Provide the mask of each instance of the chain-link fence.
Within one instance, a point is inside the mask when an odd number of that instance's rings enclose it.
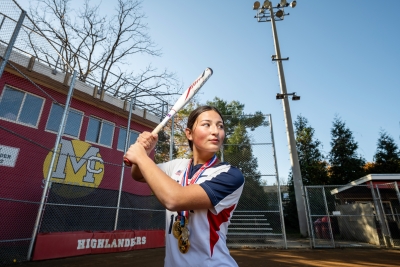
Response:
[[[108,94],[99,94],[96,84],[78,79],[72,68],[59,68],[58,61],[63,60],[59,46],[48,40],[20,9],[12,0],[0,2],[0,52],[3,69],[0,79],[0,209],[4,215],[0,217],[0,265],[30,259],[37,234],[82,231],[149,230],[165,228],[165,211],[147,186],[131,179],[129,169],[122,164],[122,158],[126,147],[135,141],[139,132],[152,129],[159,121],[164,110],[152,113],[134,106],[139,100],[123,101]],[[238,117],[224,119],[233,122],[238,120],[247,123],[230,135],[237,135],[236,141],[227,143],[219,156],[242,170],[246,179],[246,186],[228,232],[228,245],[233,246],[269,246],[286,247],[280,192],[273,141],[271,115],[243,115]],[[146,98],[141,104],[158,101]],[[267,183],[270,190],[264,190]]]
[[[59,68],[56,62],[62,59],[57,47],[40,32],[14,1],[0,1],[0,50],[1,60],[0,89],[0,207],[3,214],[0,218],[0,265],[15,262],[24,261],[31,256],[36,234],[41,233],[79,231],[111,231],[119,229],[134,229],[141,230],[164,229],[164,210],[152,194],[148,186],[134,182],[130,177],[129,171],[123,167],[122,160],[125,146],[134,142],[139,132],[151,129],[160,121],[156,115],[143,109],[132,107],[135,99],[131,99],[131,111],[127,103],[108,94],[99,94],[96,85],[77,80],[71,69]]]
[[[400,221],[399,210],[400,196],[397,182],[382,184],[375,184],[369,181],[366,185],[342,186],[309,186],[305,187],[312,246],[316,248],[324,247],[328,248],[341,247],[399,247],[400,235]]]
[[[259,122],[256,117],[248,117],[244,116],[240,119],[250,119],[248,127],[247,133],[250,137],[248,141],[231,138],[239,142],[231,141],[224,146],[221,157],[231,164],[240,168],[245,177],[245,186],[237,208],[234,213],[228,230],[227,241],[229,247],[278,247],[287,248],[285,230],[283,222],[282,200],[277,172],[272,130],[272,125],[271,116],[263,115],[263,117],[267,123],[257,127],[256,126]],[[224,117],[224,121],[234,119],[231,117]]]
[[[219,155],[221,159],[240,169],[245,177],[245,184],[244,189],[237,207],[232,217],[227,236],[227,243],[229,247],[287,247],[286,240],[285,230],[283,222],[282,200],[276,166],[271,116],[258,114],[254,115],[246,115],[223,115],[225,127],[226,137],[225,143],[222,148]],[[180,147],[181,154],[187,153],[188,147]],[[183,120],[184,125],[187,123]]]

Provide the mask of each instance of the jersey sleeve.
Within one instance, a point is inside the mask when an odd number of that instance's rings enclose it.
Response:
[[[173,160],[168,162],[157,164],[158,167],[165,173],[170,177],[175,180],[177,180],[182,172],[184,172],[184,171],[189,160],[187,159],[175,159]]]
[[[217,214],[222,210],[238,203],[241,194],[243,190],[244,183],[244,179],[243,175],[240,170],[234,167],[230,166],[229,169],[220,173],[213,178],[202,183],[200,185],[206,192],[210,199],[212,203]]]

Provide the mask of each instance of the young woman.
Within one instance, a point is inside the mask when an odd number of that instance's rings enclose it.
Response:
[[[136,181],[147,182],[153,192],[158,199],[166,208],[166,249],[165,266],[238,266],[230,255],[226,243],[226,234],[230,220],[239,200],[244,184],[244,178],[240,170],[224,162],[220,162],[216,156],[225,139],[224,122],[220,113],[216,108],[209,106],[201,106],[193,111],[189,116],[185,133],[193,153],[193,159],[177,159],[157,165],[148,156],[155,146],[158,139],[158,135],[147,132],[140,134],[135,144],[130,147],[125,156],[133,164],[131,170],[132,176]]]

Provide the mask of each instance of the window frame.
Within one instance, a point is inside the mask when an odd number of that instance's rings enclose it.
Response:
[[[122,149],[119,149],[118,144],[119,142],[120,132],[122,128],[123,130],[127,131],[127,127],[119,127],[118,137],[117,144],[117,148],[116,146],[117,151],[119,151],[126,152]],[[130,129],[130,134],[135,133],[139,136],[140,132],[136,131],[137,130]],[[125,147],[126,139],[126,132],[125,135],[124,145]],[[129,143],[128,146],[129,148]]]
[[[0,119],[6,121],[10,122],[29,127],[33,128],[38,129],[41,119],[46,99],[46,98],[37,95],[19,88],[6,84],[5,84],[3,88],[2,92],[0,96],[0,102],[2,100],[7,89],[8,88],[24,93],[24,96],[18,111],[18,114],[16,120],[7,119],[7,118],[0,116]],[[21,114],[21,111],[25,102],[26,98],[28,94],[42,100],[42,103],[38,113],[37,120],[35,125],[30,124],[19,121],[18,120]]]
[[[112,122],[101,118],[96,116],[90,115],[92,116],[88,116],[88,120],[89,120],[87,125],[85,137],[85,142],[92,143],[90,144],[95,144],[106,147],[111,148],[113,147],[114,136],[115,132],[115,123]],[[96,142],[93,141],[87,140],[88,126],[89,128],[90,120],[93,119],[100,121],[100,125],[99,134]],[[113,126],[113,130],[111,134],[111,136],[110,145],[108,145],[100,143],[103,126],[103,123],[105,122]]]
[[[61,135],[64,136],[70,137],[72,138],[79,139],[80,137],[81,132],[82,128],[83,120],[85,116],[84,112],[74,108],[69,107],[69,113],[72,109],[75,112],[79,113],[82,115],[77,136],[70,135],[65,133],[65,127],[64,129],[64,133]],[[50,118],[51,113],[53,109],[53,106],[56,105],[61,106],[64,110],[65,106],[65,105],[53,102],[49,112],[45,127],[45,131],[47,132],[56,133],[57,135],[58,131],[54,131],[50,129],[47,128]],[[68,122],[68,118],[67,116],[67,120]],[[60,122],[61,124],[61,121]]]

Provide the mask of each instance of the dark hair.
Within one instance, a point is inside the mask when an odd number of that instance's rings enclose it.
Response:
[[[224,124],[224,120],[223,117],[217,108],[216,108],[212,106],[204,105],[205,106],[200,106],[191,112],[188,118],[187,124],[187,128],[193,130],[193,127],[195,122],[200,114],[207,111],[213,111],[217,112],[220,116]],[[193,142],[190,140],[188,140],[189,144],[191,150],[193,150]]]

